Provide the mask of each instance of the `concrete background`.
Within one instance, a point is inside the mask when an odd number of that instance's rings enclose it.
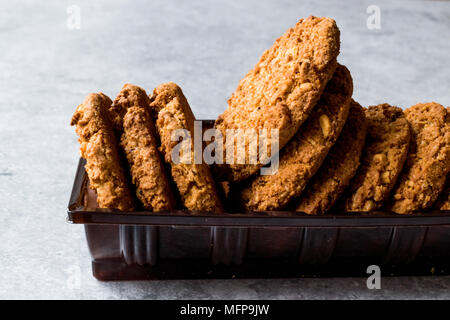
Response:
[[[404,107],[420,102],[434,100],[445,105],[450,105],[450,73],[448,59],[450,48],[450,1],[444,1],[217,1],[114,1],[0,1],[0,291],[0,298],[112,298],[117,299],[138,298],[163,299],[195,298],[278,299],[291,298],[450,298],[450,277],[416,277],[382,278],[382,290],[367,290],[365,278],[262,280],[175,281],[100,283],[91,276],[90,257],[85,243],[83,227],[66,223],[66,208],[78,159],[78,145],[75,133],[68,123],[75,108],[89,92],[103,91],[113,99],[125,82],[135,83],[150,91],[161,82],[174,81],[181,86],[198,118],[215,118],[226,108],[226,101],[243,75],[257,62],[259,56],[280,35],[300,18],[313,15],[334,17],[340,27],[342,45],[339,60],[351,70],[355,86],[354,96],[363,106],[385,102]],[[371,30],[366,27],[367,7],[375,2],[381,10],[381,30]],[[81,29],[72,31],[67,26],[69,5],[78,5],[81,10]]]

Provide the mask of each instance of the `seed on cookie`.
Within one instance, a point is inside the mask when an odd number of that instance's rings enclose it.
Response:
[[[300,85],[300,89],[304,91],[309,91],[313,89],[313,85],[309,82],[305,83],[304,83]]]
[[[319,120],[323,135],[326,137],[330,134],[331,130],[331,125],[330,120],[327,115],[324,114],[319,117]]]
[[[381,182],[384,184],[389,184],[390,180],[390,172],[388,171],[386,171],[381,174]]]
[[[387,160],[387,158],[385,154],[383,153],[379,153],[374,156],[374,162],[379,164],[383,166],[386,164]]]

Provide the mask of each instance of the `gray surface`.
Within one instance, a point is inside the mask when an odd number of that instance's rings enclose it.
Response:
[[[227,99],[239,80],[257,60],[262,51],[270,46],[275,39],[300,18],[311,14],[335,18],[342,32],[342,52],[339,58],[352,72],[355,84],[354,97],[364,105],[386,102],[404,107],[422,101],[435,100],[446,105],[450,105],[448,54],[450,50],[450,1],[427,1],[377,2],[381,9],[381,30],[371,31],[366,28],[366,7],[373,2],[361,1],[197,1],[169,2],[156,0],[147,5],[142,1],[1,1],[0,9],[0,203],[0,298],[329,298],[450,298],[450,277],[410,277],[382,279],[382,289],[374,291],[366,288],[365,279],[303,279],[281,280],[173,281],[115,283],[100,283],[91,276],[90,257],[85,244],[83,227],[66,223],[65,212],[78,156],[78,146],[74,130],[69,125],[71,114],[87,93],[101,90],[113,98],[125,82],[137,83],[150,91],[159,83],[171,80],[181,85],[198,118],[214,118],[225,109]],[[81,29],[70,31],[66,26],[66,7],[74,3],[81,7]]]

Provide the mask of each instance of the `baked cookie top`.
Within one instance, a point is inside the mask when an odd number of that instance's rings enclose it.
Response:
[[[313,177],[306,187],[299,200],[296,210],[315,215],[323,214],[331,208],[348,185],[355,174],[359,166],[362,149],[364,144],[367,130],[367,124],[364,109],[356,101],[352,100],[350,104],[350,109],[348,118],[336,143],[330,151],[318,171]]]
[[[229,108],[215,121],[215,127],[225,133],[226,129],[250,128],[255,129],[279,129],[279,145],[281,149],[292,138],[318,101],[327,83],[333,75],[337,65],[336,59],[339,53],[340,43],[340,33],[334,20],[330,18],[320,18],[311,16],[305,19],[301,19],[296,25],[275,41],[274,45],[264,53],[257,64],[240,82],[236,90],[228,101]],[[241,164],[225,164],[218,166],[218,177],[232,181],[239,181],[257,172],[261,165]]]
[[[443,106],[434,102],[429,103],[423,103],[415,105],[405,110],[405,114],[410,124],[412,133],[411,145],[407,160],[398,185],[395,189],[393,195],[392,211],[399,213],[406,213],[431,207],[443,189],[446,177],[450,169],[450,116]]]
[[[110,106],[109,109],[111,116],[113,122],[115,127],[119,132],[123,131],[123,119],[129,108],[134,107],[143,107],[148,108],[150,101],[145,90],[138,86],[128,83],[123,86],[121,90]]]
[[[401,108],[395,107],[388,104],[381,104],[376,106],[371,106],[365,110],[368,127],[366,141],[364,147],[360,166],[347,191],[343,199],[345,210],[350,211],[371,211],[379,208],[388,197],[395,184],[404,164],[407,155],[410,139],[410,130],[408,122]]]
[[[348,115],[351,97],[353,89],[351,74],[345,66],[339,66],[326,88],[317,106],[305,124],[292,139],[285,148],[280,151],[279,167],[277,173],[270,175],[260,175],[254,178],[241,192],[242,203],[247,211],[261,211],[283,209],[291,199],[299,196],[310,179],[315,173],[322,163],[330,149],[336,141],[344,125]]]
[[[172,177],[178,189],[183,205],[189,210],[197,211],[222,212],[223,208],[221,201],[219,197],[208,165],[202,161],[202,164],[195,164],[194,153],[194,124],[195,118],[185,97],[182,92],[181,88],[174,83],[169,83],[163,84],[154,89],[150,106],[156,116],[156,126],[161,142],[160,150],[164,156],[164,160],[171,166],[171,171]],[[172,133],[178,129],[187,129],[190,133],[190,149],[187,156],[182,158],[192,163],[174,163],[172,160],[172,150],[180,142],[176,141],[172,141]]]
[[[86,159],[85,169],[87,173],[90,183],[90,187],[96,191],[97,195],[97,201],[100,208],[112,208],[124,211],[131,211],[135,209],[134,199],[127,183],[127,179],[125,173],[121,164],[118,149],[118,145],[108,109],[112,102],[107,96],[102,93],[94,93],[88,95],[82,104],[78,106],[71,120],[71,125],[76,125],[76,131],[79,137],[81,156]]]

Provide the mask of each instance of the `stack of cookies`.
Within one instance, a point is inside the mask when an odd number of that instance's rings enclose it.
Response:
[[[158,86],[149,98],[143,88],[129,84],[124,85],[114,102],[102,93],[88,95],[82,104],[78,106],[70,124],[75,125],[81,147],[81,156],[86,159],[85,169],[89,178],[90,187],[96,191],[98,205],[102,208],[113,208],[125,211],[131,211],[143,209],[156,212],[173,210],[181,206],[193,212],[223,212],[223,207],[214,182],[209,166],[204,163],[194,164],[172,163],[171,152],[178,142],[171,139],[172,132],[177,129],[185,129],[193,135],[194,129],[194,116],[180,88],[172,82]],[[188,153],[187,157],[194,156]]]
[[[90,94],[76,110],[71,123],[76,126],[90,184],[97,194],[97,201],[100,207],[130,211],[143,209],[154,212],[185,208],[194,214],[202,212],[248,211],[294,210],[316,215],[328,212],[351,212],[385,210],[403,214],[433,208],[449,211],[450,201],[448,176],[450,171],[450,110],[435,102],[418,104],[405,110],[386,104],[364,108],[352,99],[353,83],[349,70],[337,62],[340,46],[340,33],[334,19],[310,17],[301,20],[278,39],[241,81],[228,102],[229,108],[215,120],[214,126],[221,134],[221,151],[227,160],[209,166],[204,160],[196,161],[194,139],[188,140],[190,145],[182,157],[190,161],[173,162],[173,154],[180,142],[172,136],[180,128],[193,138],[195,118],[181,89],[174,83],[163,84],[157,87],[149,97],[141,87],[126,84],[113,102],[103,94]],[[270,139],[269,147],[276,142],[276,152],[269,155],[279,160],[276,170],[270,174],[260,174],[266,162],[245,157],[246,162],[236,161],[239,155],[226,131],[254,129],[256,141],[261,141],[262,132],[276,132],[277,139]],[[251,139],[243,139],[242,150],[249,151],[253,145]],[[262,145],[257,145],[257,151],[261,154]]]

